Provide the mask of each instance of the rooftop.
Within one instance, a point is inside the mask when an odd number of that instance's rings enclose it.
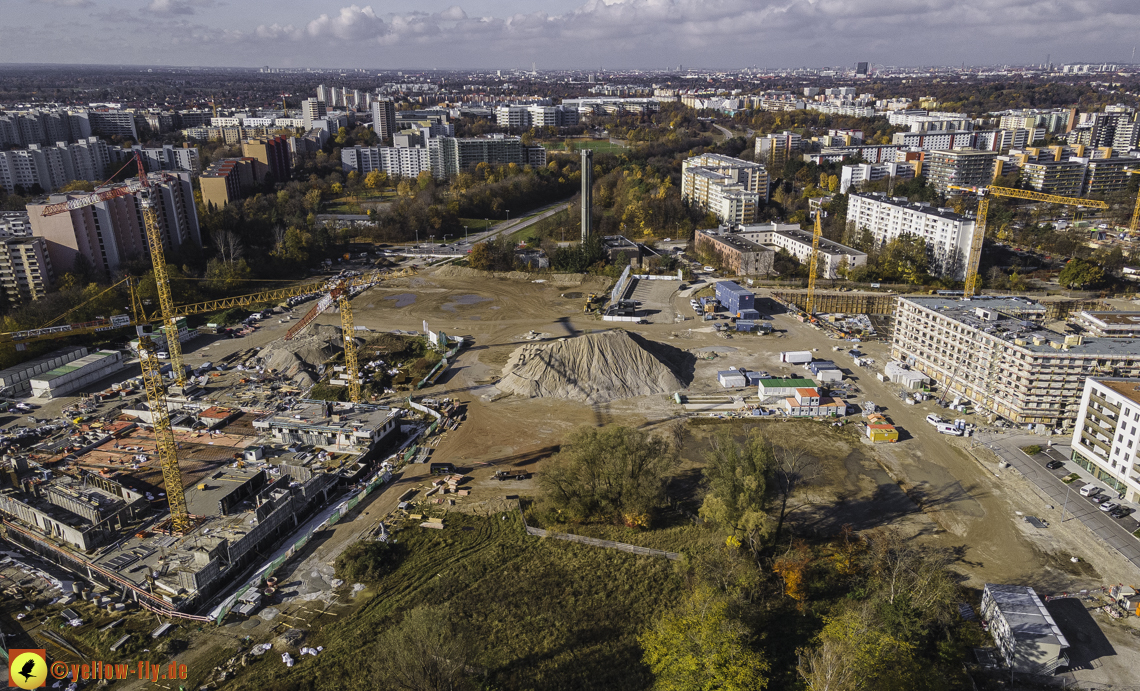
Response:
[[[1077,316],[1084,318],[1095,324],[1102,326],[1126,326],[1140,328],[1140,312],[1124,312],[1090,311],[1080,311]]]
[[[1140,381],[1133,379],[1109,378],[1089,378],[1093,381],[1111,390],[1136,404],[1140,404]]]
[[[754,253],[762,253],[774,251],[769,248],[736,234],[727,233],[723,234],[713,229],[707,230],[698,230],[697,232],[705,235],[718,242],[724,243],[732,248],[741,252]]]
[[[860,198],[922,213],[957,222],[974,222],[973,218],[959,214],[947,208],[934,207],[925,202],[911,202],[904,198],[895,198],[887,197],[881,193],[851,193],[850,198]]]
[[[1011,345],[1035,353],[1065,354],[1069,357],[1094,356],[1140,356],[1140,338],[1097,338],[1068,336],[1039,326],[1018,316],[1042,317],[1046,311],[1043,305],[1024,298],[1000,298],[977,296],[969,300],[938,297],[899,296],[900,302],[909,302],[1005,341]],[[978,309],[991,310],[993,318],[984,319],[976,313]]]
[[[1051,643],[1067,648],[1069,643],[1033,589],[1025,586],[986,584],[985,588],[990,594],[1008,624],[1011,636],[1018,641],[1032,641],[1036,643]]]

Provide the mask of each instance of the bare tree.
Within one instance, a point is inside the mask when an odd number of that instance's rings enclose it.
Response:
[[[281,225],[276,225],[273,229],[273,253],[279,256],[284,256],[284,247],[286,232],[286,228]]]
[[[815,480],[821,472],[821,465],[819,459],[811,454],[807,445],[799,441],[790,441],[783,445],[773,445],[774,464],[772,470],[772,488],[776,495],[778,504],[778,512],[776,526],[773,533],[773,544],[778,544],[785,519],[791,514],[813,502],[805,501],[791,505],[792,495],[799,489]]]
[[[376,680],[383,680],[385,687],[404,691],[458,691],[471,688],[467,680],[468,665],[472,656],[472,649],[467,637],[453,626],[447,607],[420,606],[407,612],[399,625],[388,629],[378,637],[373,653],[372,668]]]
[[[817,648],[811,649],[799,649],[798,654],[799,659],[797,670],[810,691],[847,691],[855,687],[856,667],[853,663],[855,653],[845,641],[825,637]]]
[[[211,237],[213,243],[217,249],[219,254],[219,258],[227,265],[231,265],[244,254],[244,247],[241,241],[236,234],[227,229],[222,229],[214,232]]]

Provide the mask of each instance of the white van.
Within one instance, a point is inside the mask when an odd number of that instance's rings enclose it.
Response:
[[[937,424],[936,428],[939,433],[955,436],[962,436],[962,431],[953,425],[949,424]]]
[[[1090,483],[1083,486],[1079,491],[1080,495],[1087,497],[1100,493],[1102,489],[1095,485]]]

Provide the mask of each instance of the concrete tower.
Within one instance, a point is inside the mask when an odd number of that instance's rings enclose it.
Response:
[[[592,161],[593,155],[591,149],[583,148],[581,153],[581,239],[584,244],[592,232]]]

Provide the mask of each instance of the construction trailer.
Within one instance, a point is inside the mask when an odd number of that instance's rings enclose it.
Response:
[[[898,431],[893,425],[885,423],[869,423],[867,426],[867,436],[872,443],[890,443],[897,442],[899,437]]]
[[[755,310],[755,294],[732,281],[720,281],[715,284],[715,295],[718,302],[723,305],[728,313],[735,316],[741,316],[741,310]]]

